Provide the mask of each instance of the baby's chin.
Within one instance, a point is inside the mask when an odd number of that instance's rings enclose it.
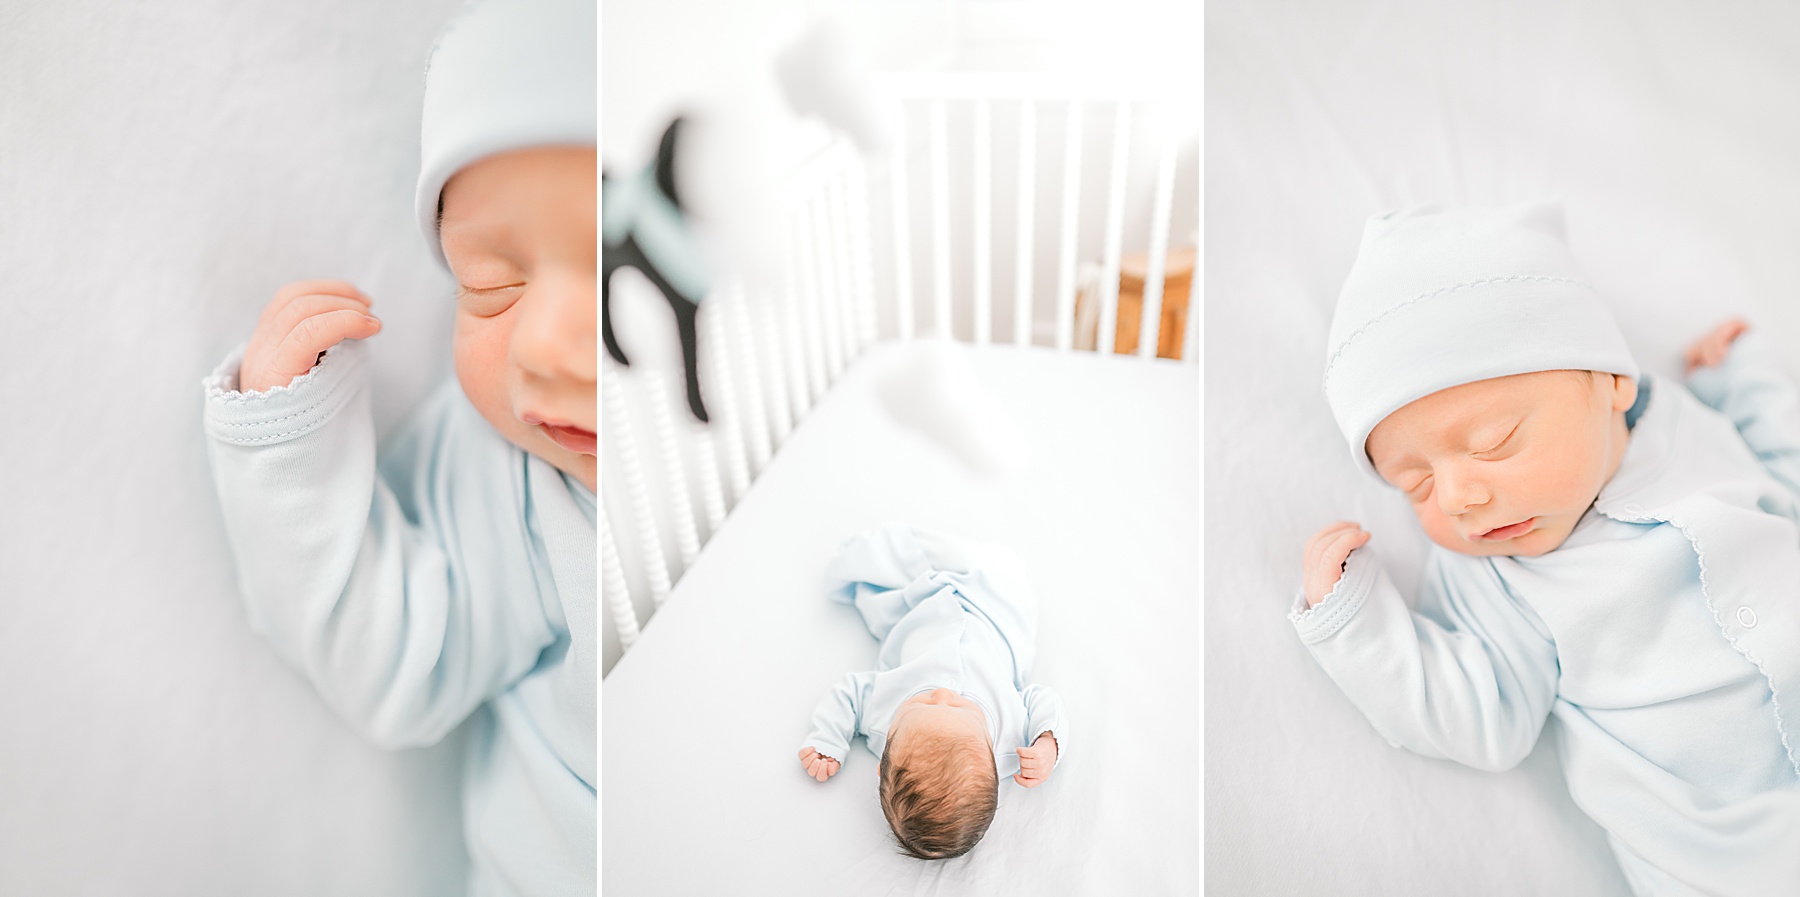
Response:
[[[477,405],[477,409],[488,422],[506,440],[529,454],[537,457],[585,485],[588,489],[597,491],[597,459],[595,455],[572,450],[559,444],[542,429],[527,424],[512,415],[509,408],[488,408]]]

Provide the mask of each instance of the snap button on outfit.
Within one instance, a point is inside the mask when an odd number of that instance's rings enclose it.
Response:
[[[1636,503],[1628,503],[1622,506],[1622,510],[1627,514],[1634,516],[1642,515],[1644,508]]]
[[[1747,629],[1754,628],[1757,623],[1757,618],[1754,610],[1747,606],[1740,606],[1736,612],[1736,616],[1740,624]]]

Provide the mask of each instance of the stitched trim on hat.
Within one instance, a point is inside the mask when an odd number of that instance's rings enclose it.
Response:
[[[1505,275],[1454,284],[1428,291],[1396,305],[1357,328],[1338,347],[1329,358],[1322,382],[1328,384],[1335,365],[1346,348],[1370,328],[1396,312],[1421,301],[1456,291],[1489,285],[1516,282],[1531,282],[1564,283],[1594,289],[1590,284],[1570,278],[1542,275]]]

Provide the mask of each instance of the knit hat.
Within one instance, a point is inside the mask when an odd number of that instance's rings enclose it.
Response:
[[[1567,244],[1561,203],[1536,202],[1496,209],[1446,210],[1431,204],[1378,215],[1367,223],[1356,261],[1342,288],[1330,332],[1324,387],[1330,407],[1360,469],[1378,478],[1364,448],[1371,430],[1389,414],[1418,399],[1448,388],[1485,379],[1546,370],[1588,370],[1638,377],[1638,367],[1607,307],[1587,280]]]
[[[447,266],[438,234],[439,199],[444,185],[459,170],[483,158],[510,150],[539,146],[595,146],[597,142],[597,7],[594,0],[478,0],[463,9],[440,34],[426,70],[421,137],[421,167],[416,193],[417,217],[434,257]]]

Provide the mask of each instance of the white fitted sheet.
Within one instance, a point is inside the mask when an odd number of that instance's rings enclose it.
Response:
[[[1743,313],[1800,359],[1800,308],[1792,300],[1800,246],[1800,119],[1773,112],[1800,81],[1800,63],[1775,36],[1800,29],[1800,10],[1770,7],[1730,9],[1643,2],[1445,4],[1429,2],[1265,3],[1232,0],[1208,3],[1206,111],[1206,877],[1209,890],[1236,895],[1627,894],[1602,832],[1570,802],[1549,739],[1518,769],[1496,776],[1389,748],[1309,658],[1284,617],[1299,583],[1300,547],[1314,530],[1336,519],[1361,520],[1404,589],[1416,580],[1424,542],[1402,500],[1356,471],[1318,388],[1331,309],[1371,212],[1423,201],[1494,204],[1558,195],[1567,203],[1572,242],[1647,369],[1676,376],[1678,349],[1726,314]]]
[[[377,421],[389,428],[448,373],[453,283],[431,260],[413,215],[423,68],[434,37],[462,0],[250,4],[221,0],[156,3],[82,0],[6,6],[0,18],[0,544],[0,894],[269,895],[454,893],[466,878],[459,809],[460,739],[429,750],[382,752],[348,729],[246,623],[206,459],[200,380],[252,331],[262,307],[286,281],[319,277],[348,278],[372,297],[385,329],[371,341]]]
[[[1198,381],[1194,366],[1017,348],[886,344],[859,360],[796,430],[602,686],[602,888],[609,893],[934,894],[1193,893],[1198,877]],[[929,864],[898,855],[875,800],[877,759],[858,740],[841,772],[824,785],[806,777],[796,758],[814,704],[845,672],[872,668],[877,646],[851,608],[827,602],[820,585],[825,563],[843,538],[893,519],[1009,545],[1024,559],[1042,601],[1038,661],[1031,677],[1062,692],[1070,718],[1069,754],[1049,782],[1031,792],[1004,782],[997,820],[980,846],[963,858]],[[882,376],[926,349],[958,352],[1029,443],[1030,464],[998,476],[978,476],[937,444],[895,424],[875,395]]]

